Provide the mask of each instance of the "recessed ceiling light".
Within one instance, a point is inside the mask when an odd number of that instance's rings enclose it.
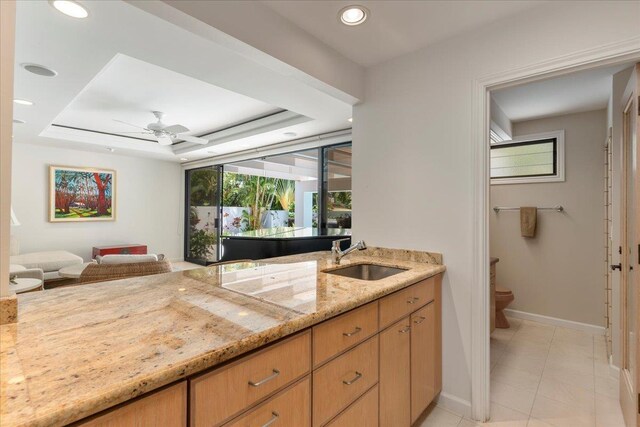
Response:
[[[349,122],[353,122],[353,118],[349,118],[348,120]]]
[[[189,159],[187,158],[182,157],[181,159],[180,157],[180,161],[186,161]]]
[[[342,8],[338,15],[339,18],[342,23],[349,26],[354,26],[362,24],[368,18],[369,12],[365,7],[357,5],[352,5]]]
[[[35,104],[31,101],[23,99],[14,99],[14,101],[13,102],[17,104],[31,106]]]
[[[288,137],[293,137],[297,136],[297,133],[293,132],[285,132],[284,135]]]
[[[89,15],[87,9],[77,2],[72,0],[53,0],[49,3],[56,9],[62,13],[68,16],[75,18],[85,18]]]
[[[20,65],[25,70],[37,75],[49,77],[53,77],[57,75],[57,72],[47,67],[41,65],[30,63],[24,63]]]
[[[17,119],[13,119],[13,123],[16,124],[24,124],[27,123],[23,120]]]

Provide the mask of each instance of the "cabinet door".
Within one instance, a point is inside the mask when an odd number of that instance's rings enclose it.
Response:
[[[411,316],[411,423],[415,422],[436,395],[436,347],[435,343],[436,339],[435,303],[432,303],[415,312]]]
[[[406,317],[380,333],[380,366],[379,391],[380,427],[409,427],[411,422],[410,415],[410,406],[411,402],[410,389],[411,376],[410,371],[410,347],[411,333],[410,318]]]

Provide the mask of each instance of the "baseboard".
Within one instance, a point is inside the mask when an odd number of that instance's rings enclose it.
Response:
[[[572,329],[578,330],[594,334],[605,335],[605,328],[600,326],[567,320],[531,313],[510,309],[504,309],[505,315],[515,318],[534,321],[540,323]]]
[[[437,405],[448,410],[464,417],[471,420],[471,404],[469,401],[459,398],[456,396],[449,394],[445,392],[441,392],[437,399]]]

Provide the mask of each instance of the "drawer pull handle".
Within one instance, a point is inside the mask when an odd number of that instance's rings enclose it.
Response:
[[[406,301],[409,304],[414,304],[421,298],[417,297],[412,297],[412,298]]]
[[[363,375],[359,372],[357,371],[355,372],[355,376],[353,379],[349,380],[343,380],[343,384],[348,385],[350,385],[354,383],[359,380],[362,376]]]
[[[361,332],[362,329],[359,327],[355,327],[355,329],[351,332],[343,333],[343,336],[348,337],[354,336],[355,335]]]
[[[406,333],[410,331],[411,329],[411,327],[409,326],[407,326],[403,329],[399,330],[400,333]]]
[[[274,411],[272,413],[272,417],[267,423],[263,424],[263,426],[261,427],[267,427],[273,424],[279,417],[279,413],[278,413]]]
[[[273,369],[273,373],[267,377],[257,382],[249,381],[248,384],[253,387],[258,387],[264,384],[277,377],[280,373],[280,371],[276,369]]]
[[[420,316],[419,319],[414,320],[415,325],[416,324],[419,324],[425,321],[426,319],[426,317]]]

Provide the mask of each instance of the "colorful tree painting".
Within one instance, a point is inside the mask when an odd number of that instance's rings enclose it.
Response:
[[[51,195],[50,220],[55,222],[64,221],[82,221],[111,220],[115,219],[114,187],[115,183],[115,171],[95,170],[84,168],[71,168],[51,166],[50,171],[50,189]]]

